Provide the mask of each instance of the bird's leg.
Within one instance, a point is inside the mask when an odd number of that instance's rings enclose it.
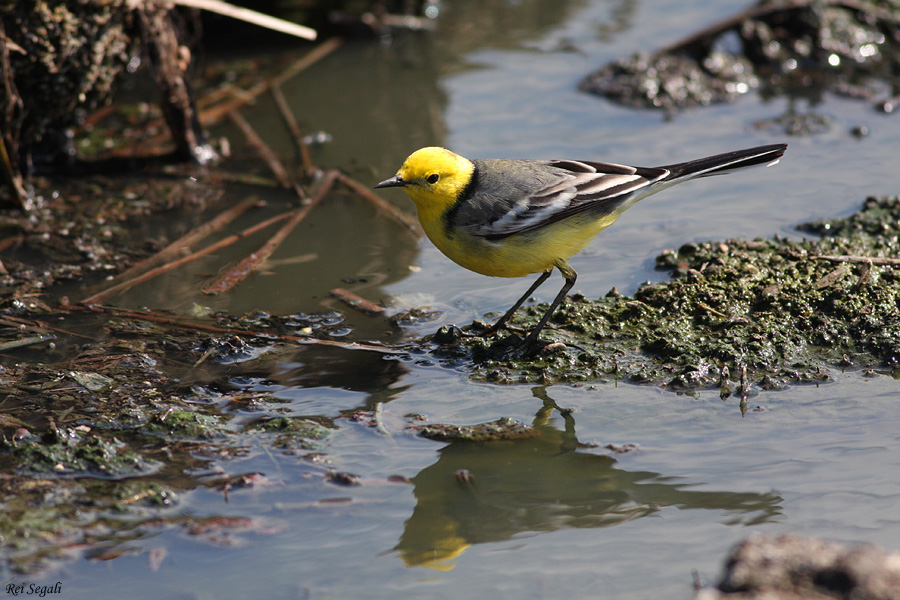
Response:
[[[577,272],[562,259],[557,259],[555,266],[559,270],[565,281],[563,286],[535,328],[529,334],[526,339],[526,343],[537,341],[540,332],[546,325],[552,315],[565,298],[577,279]],[[543,273],[543,279],[538,280],[542,282],[550,273],[550,271]]]
[[[503,316],[499,319],[488,329],[482,335],[486,336],[494,334],[506,327],[507,323],[513,315],[538,287],[540,287],[552,273],[552,269],[542,273],[529,288]]]

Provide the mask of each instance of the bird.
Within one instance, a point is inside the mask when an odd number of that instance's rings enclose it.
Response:
[[[424,147],[410,154],[395,175],[375,185],[375,189],[401,187],[415,204],[419,220],[428,238],[442,253],[462,267],[483,275],[509,278],[540,274],[526,293],[482,335],[491,335],[502,329],[530,295],[548,279],[555,267],[565,280],[561,289],[524,341],[533,343],[576,282],[577,274],[566,260],[585,248],[596,235],[616,221],[624,211],[645,197],[690,179],[715,175],[755,166],[776,164],[786,151],[787,144],[772,144],[723,153],[685,162],[656,167],[640,167],[584,160],[468,159],[442,147]]]

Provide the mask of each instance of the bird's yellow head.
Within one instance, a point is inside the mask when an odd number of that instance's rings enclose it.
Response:
[[[395,176],[376,185],[375,188],[402,187],[417,206],[420,216],[439,216],[456,201],[470,181],[475,168],[471,161],[446,149],[438,147],[425,147],[414,152],[405,161]]]

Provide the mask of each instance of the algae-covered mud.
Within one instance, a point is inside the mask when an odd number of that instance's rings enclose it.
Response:
[[[109,357],[93,373],[66,371],[67,365],[11,368],[4,371],[0,447],[0,526],[4,571],[23,576],[39,576],[79,557],[97,562],[145,552],[139,541],[171,530],[206,547],[233,547],[249,537],[265,537],[282,531],[277,521],[261,516],[230,515],[220,507],[208,513],[186,505],[182,497],[204,489],[226,506],[230,494],[283,486],[278,476],[232,469],[235,460],[261,452],[285,457],[323,487],[357,484],[358,476],[335,470],[328,456],[329,441],[338,419],[285,414],[285,400],[271,395],[274,387],[245,372],[221,378],[211,385],[187,384],[173,376],[172,364],[197,354],[169,335],[159,345],[152,343],[133,353],[106,347]],[[165,548],[159,547],[147,557],[157,567],[165,558]],[[347,415],[343,422],[357,422],[362,414]],[[170,357],[163,361],[157,354],[162,346]],[[103,389],[92,388],[88,381],[102,381]]]
[[[643,286],[630,298],[612,291],[604,298],[593,300],[578,294],[568,299],[550,321],[556,332],[544,334],[551,343],[538,350],[520,347],[518,334],[510,334],[497,340],[459,335],[453,330],[443,330],[432,338],[445,365],[472,364],[474,378],[505,383],[529,382],[622,381],[660,385],[679,390],[719,387],[723,395],[745,395],[753,390],[777,388],[793,383],[828,381],[834,371],[857,368],[895,373],[900,367],[900,313],[898,307],[900,264],[897,260],[900,204],[897,197],[867,199],[861,211],[851,217],[806,224],[800,230],[822,235],[798,241],[779,237],[752,241],[733,240],[686,245],[657,257],[657,268],[672,272],[672,281]],[[527,328],[539,319],[547,305],[539,305],[520,310],[512,324]],[[477,334],[478,324],[467,329]]]
[[[152,322],[114,317],[106,320],[107,338],[83,344],[75,358],[56,360],[51,350],[41,362],[30,361],[2,367],[0,374],[0,494],[3,558],[8,568],[17,573],[32,573],[83,554],[97,560],[128,553],[130,541],[173,527],[212,545],[231,545],[237,535],[270,531],[271,525],[259,519],[184,514],[179,495],[199,487],[213,490],[227,497],[230,490],[272,485],[272,481],[261,473],[233,472],[212,468],[212,462],[241,456],[259,449],[297,457],[297,461],[325,479],[333,474],[322,452],[334,427],[332,419],[281,414],[280,402],[239,368],[232,368],[272,348],[272,326],[266,343],[258,343],[258,335],[205,335],[155,326]],[[41,314],[40,318],[59,323],[65,312]]]

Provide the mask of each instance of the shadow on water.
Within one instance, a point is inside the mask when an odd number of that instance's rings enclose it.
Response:
[[[336,392],[341,391],[351,392],[353,410],[373,410],[378,403],[387,402],[409,388],[405,385],[397,385],[409,372],[409,367],[399,360],[388,360],[382,355],[366,352],[351,353],[344,350],[331,348],[294,352],[290,358],[285,357],[269,370],[252,367],[244,371],[232,373],[230,382],[241,387],[256,387],[273,391],[272,400],[288,402],[301,414],[334,414],[337,408],[344,410],[349,408],[336,406]],[[319,389],[322,393],[310,393]],[[365,400],[360,404],[361,396]]]
[[[542,387],[535,387],[532,393],[545,402],[532,423],[538,434],[532,438],[488,442],[454,441],[439,451],[439,459],[412,478],[417,504],[395,549],[408,566],[426,566],[440,570],[453,569],[454,559],[473,544],[504,541],[526,533],[554,531],[567,528],[597,528],[614,526],[656,513],[668,507],[722,511],[733,516],[730,523],[757,524],[772,521],[780,515],[782,498],[774,493],[758,493],[691,490],[700,482],[685,482],[650,471],[633,471],[619,467],[615,458],[583,451],[592,447],[579,442],[575,429],[575,419],[570,410],[558,408]],[[562,430],[549,420],[553,410],[559,410],[564,422]]]

